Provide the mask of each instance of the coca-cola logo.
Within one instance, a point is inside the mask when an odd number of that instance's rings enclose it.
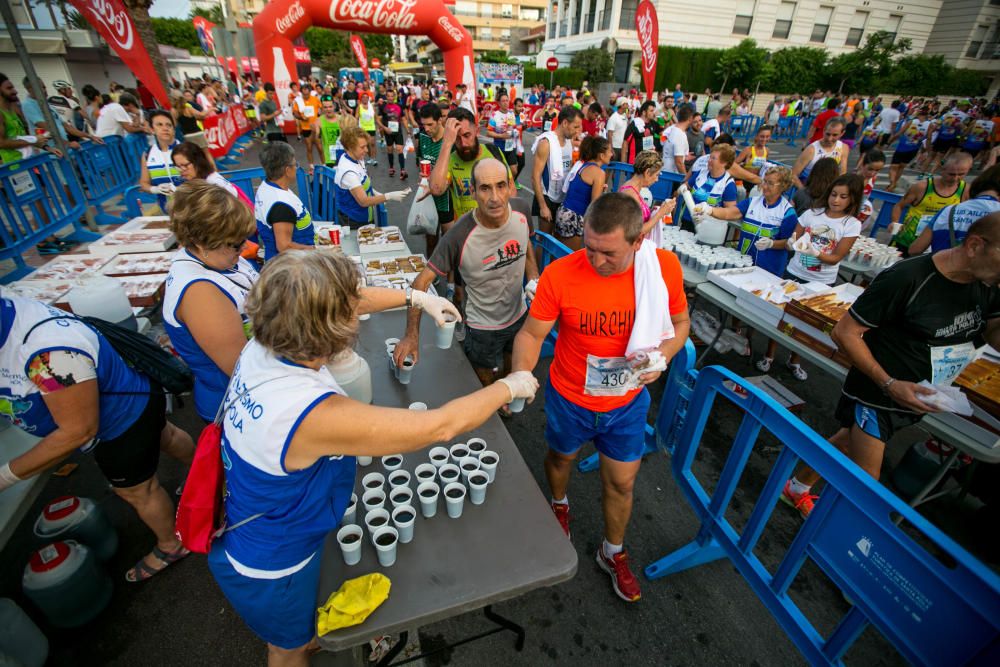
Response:
[[[446,15],[439,16],[438,22],[451,37],[457,42],[461,42],[463,39],[463,35],[459,29],[452,24]]]
[[[299,0],[296,0],[288,9],[287,13],[283,17],[279,17],[276,21],[275,26],[277,31],[282,34],[289,30],[296,21],[304,16],[305,12]]]
[[[655,69],[656,59],[654,32],[656,27],[651,3],[645,2],[639,7],[636,18],[636,24],[642,58],[643,68],[645,72],[650,73]]]
[[[87,10],[94,18],[97,23],[103,26],[112,39],[121,49],[128,50],[133,47],[133,32],[132,21],[124,10],[117,10],[114,4],[108,0],[91,0]]]
[[[372,28],[391,30],[410,30],[416,25],[416,17],[413,10],[417,0],[334,0],[331,5],[330,14],[331,20],[337,24],[350,24]]]

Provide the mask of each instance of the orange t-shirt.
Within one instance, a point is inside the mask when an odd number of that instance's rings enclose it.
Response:
[[[597,357],[624,357],[635,317],[634,265],[622,273],[607,277],[597,274],[588,260],[584,249],[551,263],[542,273],[530,313],[536,319],[548,322],[558,320],[558,334],[554,356],[549,372],[550,381],[562,397],[586,409],[599,412],[607,412],[628,404],[641,389],[633,390],[622,396],[595,396],[584,393],[588,353]],[[671,251],[657,250],[662,274],[668,290],[670,315],[686,312],[687,302],[683,284],[683,273],[679,260]]]
[[[313,113],[300,121],[300,128],[304,130],[311,129],[311,124],[313,120],[319,118],[321,109],[321,103],[318,97],[310,96],[304,100],[304,105],[313,109]]]

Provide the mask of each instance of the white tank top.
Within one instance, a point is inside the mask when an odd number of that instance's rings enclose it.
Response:
[[[814,148],[814,154],[811,160],[800,176],[800,180],[805,182],[813,167],[820,159],[827,158],[833,158],[839,165],[844,157],[846,145],[842,142],[838,140],[833,148],[828,151],[822,147],[821,142],[818,140],[809,145]]]

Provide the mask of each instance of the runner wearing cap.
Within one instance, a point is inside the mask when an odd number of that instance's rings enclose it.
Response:
[[[632,390],[622,386],[623,379],[631,376],[630,362],[624,356],[636,319],[635,258],[641,244],[642,212],[637,201],[623,193],[607,193],[592,203],[584,218],[584,249],[550,263],[542,274],[526,321],[514,342],[513,369],[530,370],[536,366],[544,339],[558,322],[559,332],[545,394],[547,456],[544,465],[552,496],[553,511],[568,536],[570,516],[567,491],[572,464],[584,442],[593,441],[600,455],[604,540],[595,557],[600,567],[610,575],[616,595],[631,603],[641,597],[638,582],[630,569],[623,542],[632,507],[632,491],[644,447],[646,418],[651,399],[644,385],[658,380],[659,371],[639,376],[640,387]],[[689,322],[681,265],[674,253],[656,249],[656,257],[667,291],[674,336],[663,341],[657,350],[669,361],[688,338]]]

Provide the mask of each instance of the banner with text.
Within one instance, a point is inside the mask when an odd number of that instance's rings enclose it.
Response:
[[[648,100],[653,99],[659,40],[659,30],[657,13],[655,5],[649,0],[641,0],[637,7],[635,20],[642,61],[642,77]]]
[[[365,46],[361,38],[357,35],[352,34],[350,38],[350,42],[352,50],[366,80],[370,79],[367,55]]]
[[[226,112],[209,116],[202,120],[204,130],[209,150],[213,157],[220,158],[226,155],[231,149],[235,140],[249,129],[249,123],[242,108],[233,106],[228,108]]]

